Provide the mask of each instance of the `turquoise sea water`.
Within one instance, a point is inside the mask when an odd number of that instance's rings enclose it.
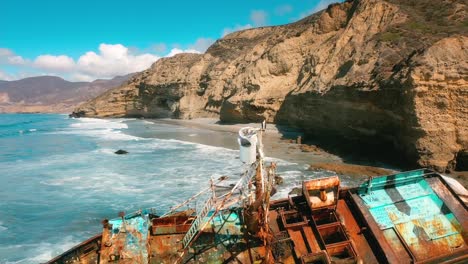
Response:
[[[211,176],[215,179],[225,175],[231,176],[233,180],[241,174],[241,166],[237,150],[192,143],[191,138],[201,141],[218,141],[227,146],[236,146],[236,134],[224,133],[151,123],[143,120],[129,119],[102,120],[98,119],[69,119],[66,115],[46,114],[0,114],[0,263],[39,263],[47,260],[100,231],[100,220],[116,217],[119,211],[133,212],[141,208],[154,207],[163,214],[168,208],[183,201],[207,186]],[[278,160],[278,170],[288,183],[277,195],[283,195],[295,184],[300,183],[304,176],[304,166]],[[113,154],[118,148],[130,151],[126,156]]]

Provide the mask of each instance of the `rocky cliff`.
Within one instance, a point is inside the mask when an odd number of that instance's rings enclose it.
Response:
[[[468,141],[468,26],[466,1],[460,0],[355,0],[332,5],[325,10],[288,25],[250,29],[229,34],[215,43],[203,54],[182,54],[159,60],[149,69],[136,75],[125,85],[109,91],[74,110],[77,116],[131,116],[189,118],[215,116],[226,122],[249,122],[262,120],[299,127],[309,134],[317,136],[325,135],[370,143],[383,143],[396,149],[411,163],[443,170],[453,168],[459,157],[459,164],[466,164]]]

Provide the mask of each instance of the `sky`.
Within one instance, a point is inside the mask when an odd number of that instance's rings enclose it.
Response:
[[[279,25],[293,22],[325,8],[330,4],[340,0],[242,0],[230,1],[208,0],[179,0],[165,1],[149,0],[145,1],[137,0],[74,0],[0,0],[0,80],[15,80],[37,75],[55,75],[71,81],[89,81],[100,78],[104,79],[144,70],[160,58],[174,55],[183,52],[203,53],[216,40],[231,32],[255,27]]]

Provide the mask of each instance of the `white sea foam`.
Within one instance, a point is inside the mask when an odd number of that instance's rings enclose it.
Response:
[[[134,140],[136,141],[144,139],[142,138],[125,134],[120,131],[112,129],[75,129],[71,130],[66,130],[54,132],[49,133],[52,134],[60,134],[79,135],[84,136],[97,137],[106,140],[118,140],[122,141],[129,140]]]
[[[115,155],[115,151],[117,150],[113,149],[105,148],[102,148],[98,149],[92,152],[97,153],[110,154]]]
[[[85,118],[76,119],[80,122],[71,124],[70,126],[75,128],[88,129],[124,129],[128,128],[128,125],[124,123],[127,119],[111,119],[113,120],[107,119]]]
[[[79,241],[74,239],[70,236],[66,236],[63,240],[55,244],[49,243],[28,244],[14,245],[4,246],[0,247],[0,253],[5,252],[11,253],[17,252],[27,256],[26,258],[15,261],[6,261],[2,263],[9,264],[20,264],[39,263],[43,263],[48,261],[57,255],[69,249],[75,245],[79,243]],[[2,262],[2,258],[0,256],[0,262]]]
[[[278,199],[287,197],[295,188],[302,188],[302,181],[307,180],[329,176],[327,172],[308,172],[307,174],[302,171],[296,170],[280,170],[278,173],[279,176],[283,178],[283,184],[278,186],[277,187],[277,193],[271,199]]]
[[[82,178],[78,176],[74,176],[76,177],[63,178],[51,180],[44,181],[40,181],[40,183],[47,185],[54,186],[60,186],[69,183],[78,181]]]
[[[0,246],[0,262],[21,260],[17,263],[36,263],[45,261],[71,247],[76,241],[70,238],[70,243],[53,238],[41,239],[41,233],[47,232],[38,227],[44,226],[50,229],[49,222],[58,226],[56,235],[72,233],[77,241],[87,237],[79,234],[84,230],[88,231],[94,227],[84,225],[82,219],[90,217],[89,223],[98,223],[101,217],[112,217],[114,213],[122,210],[131,211],[147,207],[157,207],[162,214],[169,208],[185,200],[208,186],[211,178],[215,180],[222,176],[230,177],[220,185],[226,186],[237,181],[245,168],[238,158],[239,152],[235,150],[172,139],[142,138],[124,134],[128,127],[124,120],[118,119],[107,120],[97,119],[78,119],[71,121],[72,125],[54,132],[58,133],[79,135],[75,137],[61,137],[60,140],[70,140],[72,149],[58,147],[51,135],[51,152],[28,159],[1,162],[0,173],[16,179],[25,179],[15,185],[15,192],[8,198],[15,202],[15,207],[26,211],[27,215],[34,214],[29,208],[42,209],[38,218],[28,217],[28,226],[33,226],[35,233],[30,235],[31,240],[20,240],[25,243],[18,249],[6,250]],[[268,158],[265,160],[278,162],[278,173],[285,178],[285,185],[278,188],[285,193],[301,176],[301,166],[277,159]],[[120,148],[129,151],[129,155],[115,155],[114,152]],[[9,230],[0,233],[9,235],[14,230],[13,226],[0,224]],[[28,241],[46,241],[42,244],[26,245]],[[166,135],[174,128],[161,128],[161,132]],[[45,130],[40,126],[36,126],[40,132],[45,134]],[[60,245],[65,244],[61,252],[55,241]],[[61,215],[64,219],[55,219],[56,215]],[[204,205],[200,200],[196,205]],[[23,216],[15,212],[13,216]],[[131,130],[133,123],[128,123]]]
[[[282,165],[288,165],[290,166],[295,165],[299,165],[296,163],[290,162],[282,159],[270,157],[266,157],[265,160],[265,162],[272,162]]]
[[[50,134],[67,134],[87,136],[95,137],[100,138],[106,140],[125,141],[130,140],[142,140],[143,138],[126,134],[121,131],[127,129],[128,129],[128,125],[124,122],[133,119],[107,119],[85,118],[76,119],[78,122],[71,124],[69,128],[60,131],[52,132]]]
[[[0,232],[7,230],[8,228],[4,226],[3,222],[1,220],[0,223]]]

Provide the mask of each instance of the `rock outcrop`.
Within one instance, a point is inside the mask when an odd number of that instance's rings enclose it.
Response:
[[[262,120],[299,127],[309,134],[317,136],[325,135],[370,143],[383,143],[400,151],[409,162],[442,170],[454,168],[458,153],[465,153],[468,148],[468,27],[466,2],[461,0],[445,0],[428,2],[424,0],[356,0],[330,5],[327,9],[294,23],[281,26],[250,29],[229,34],[212,45],[205,54],[182,54],[159,60],[149,69],[136,75],[125,85],[109,91],[74,110],[82,115],[107,117],[134,116],[184,118],[217,117],[226,122],[249,122]]]

